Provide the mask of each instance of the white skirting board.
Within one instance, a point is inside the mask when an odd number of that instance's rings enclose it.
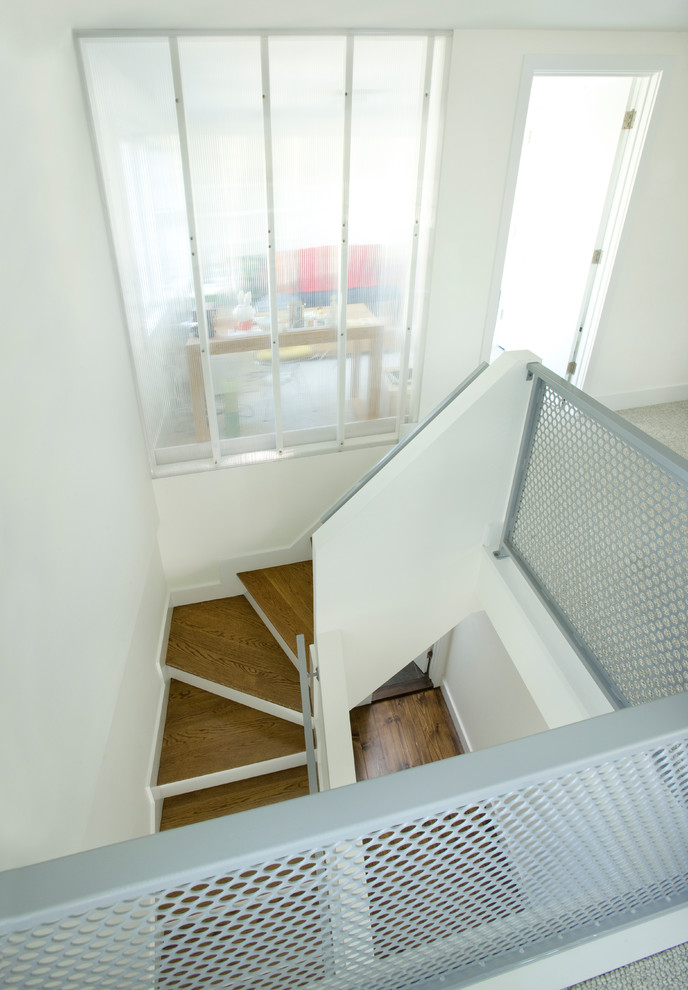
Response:
[[[286,548],[280,548],[219,562],[219,581],[185,588],[171,589],[170,602],[173,607],[213,600],[245,594],[245,589],[236,575],[241,572],[283,565],[311,559],[312,553],[310,538],[312,530],[308,531],[291,546]]]
[[[688,383],[682,385],[668,386],[607,395],[597,395],[593,397],[610,409],[615,410],[629,409],[652,405],[688,400]]]
[[[462,750],[467,753],[473,750],[470,739],[466,731],[462,721],[456,704],[447,683],[443,680],[439,685],[444,699],[460,740]]]
[[[162,799],[156,797],[154,789],[156,785],[162,747],[166,714],[169,692],[169,679],[165,677],[164,672],[172,618],[173,608],[168,602],[160,638],[157,663],[161,686],[157,715],[156,730],[153,739],[149,767],[149,784],[147,789],[151,812],[151,833],[158,832],[162,813]]]

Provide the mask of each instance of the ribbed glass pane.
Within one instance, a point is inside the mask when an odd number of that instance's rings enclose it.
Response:
[[[337,415],[337,339],[332,317],[336,307],[341,236],[344,121],[345,37],[279,37],[269,39],[270,95],[278,314],[280,330],[280,391],[286,445],[335,439]]]
[[[348,274],[348,302],[349,306],[347,380],[347,436],[395,430],[405,328],[403,324],[414,230],[426,40],[422,37],[362,37],[355,40],[352,110]]]
[[[213,390],[223,454],[274,446],[275,424],[269,326],[266,189],[260,49],[259,37],[240,37],[180,39],[179,46],[198,246],[209,331]]]
[[[148,441],[158,461],[187,459],[210,454],[203,388],[193,379],[195,366],[189,364],[188,342],[194,331],[195,314],[189,241],[169,47],[166,39],[82,39],[81,46],[133,353]]]
[[[430,255],[436,218],[438,179],[444,114],[443,95],[448,43],[445,37],[437,36],[433,39],[431,80],[428,98],[427,127],[423,168],[422,191],[418,238],[418,249],[413,296],[408,378],[405,412],[402,422],[415,422],[418,418],[424,349],[424,331],[429,298],[429,287],[427,278],[430,266]]]

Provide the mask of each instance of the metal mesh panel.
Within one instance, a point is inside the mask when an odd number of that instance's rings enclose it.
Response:
[[[548,385],[542,387],[541,399],[514,517],[507,529],[505,542],[587,660],[598,666],[602,684],[618,702],[632,705],[688,690],[688,473],[673,468],[617,434],[612,420],[605,424],[591,411],[579,408],[575,399]]]
[[[447,975],[467,980],[688,899],[688,744],[685,738],[541,781],[536,780],[469,806],[448,809],[345,840],[328,842],[300,855],[291,854],[188,880],[178,885],[4,935],[0,940],[0,983],[3,987],[72,990],[93,986],[130,990],[202,990],[219,987],[247,990],[360,990],[399,990]]]
[[[572,986],[567,990],[684,990],[688,985],[688,942],[670,949],[638,961],[626,966]]]

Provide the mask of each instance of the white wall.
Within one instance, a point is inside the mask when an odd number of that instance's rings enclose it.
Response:
[[[475,609],[474,594],[481,546],[499,526],[505,512],[531,388],[526,377],[526,363],[534,357],[527,351],[504,354],[434,419],[411,444],[400,450],[395,458],[316,532],[313,538],[315,581],[315,641],[321,666],[328,662],[322,634],[340,631],[350,708],[358,703]]]
[[[0,58],[3,98],[0,270],[3,330],[0,396],[3,464],[0,485],[0,789],[0,867],[8,867],[75,851],[83,846],[89,826],[103,811],[99,777],[104,762],[113,767],[124,730],[138,752],[149,751],[153,726],[150,707],[116,732],[113,716],[128,658],[154,659],[161,615],[136,622],[143,602],[157,609],[166,593],[155,540],[157,522],[97,190],[72,43],[66,22],[57,32],[44,31],[35,5],[0,12]],[[124,807],[121,820],[112,826],[121,835],[144,824]]]
[[[471,751],[493,746],[542,731],[548,727],[485,612],[476,611],[465,618],[452,632],[441,688],[455,719],[464,748]]]
[[[155,661],[165,651],[169,634],[168,613],[168,594],[159,554],[154,551],[133,629],[103,759],[97,775],[97,785],[83,843],[84,849],[105,845],[153,832],[156,826],[155,808],[149,787],[157,773],[156,749],[157,731],[163,714],[164,684],[161,668]]]
[[[193,475],[185,475],[155,480],[153,484],[160,517],[160,544],[164,566],[173,594],[173,604],[243,593],[235,575],[237,571],[309,558],[311,554],[309,537],[323,513],[390,449],[384,446],[359,450],[339,452]],[[198,594],[175,595],[181,589],[192,589],[199,586]]]

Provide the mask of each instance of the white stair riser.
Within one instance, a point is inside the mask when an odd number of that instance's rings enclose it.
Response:
[[[163,671],[165,678],[174,679],[237,703],[274,716],[294,724],[303,725],[303,713],[236,690],[187,672],[179,668],[166,665]]]
[[[154,786],[151,790],[154,799],[162,799],[265,775],[306,765],[306,755],[305,751],[286,756],[217,772]]]

